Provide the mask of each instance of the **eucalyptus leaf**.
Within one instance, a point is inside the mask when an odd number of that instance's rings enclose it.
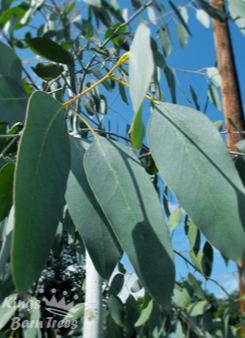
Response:
[[[15,221],[12,252],[12,263],[13,275],[16,287],[21,294],[26,293],[38,276],[42,269],[48,257],[53,242],[60,217],[61,217],[64,203],[64,196],[69,169],[70,158],[69,143],[63,108],[59,103],[46,93],[37,91],[31,97],[28,104],[26,121],[18,153],[15,176],[14,193],[15,215]]]
[[[98,203],[95,198],[87,180],[85,172],[83,168],[83,160],[85,152],[89,145],[88,143],[84,142],[77,138],[70,137],[71,159],[71,168],[68,179],[66,192],[65,196],[69,211],[72,219],[83,240],[91,258],[97,270],[103,278],[108,279],[110,276],[121,257],[122,251],[115,236]]]
[[[130,93],[135,113],[137,113],[141,105],[147,90],[150,84],[154,70],[153,55],[151,48],[150,31],[146,25],[142,23],[137,29],[130,49],[129,68],[129,85]]]
[[[0,75],[8,76],[13,78],[16,82],[21,83],[21,63],[19,59],[13,50],[8,46],[0,42]]]
[[[16,81],[12,78],[8,76],[0,76],[0,122],[7,122],[11,123],[18,122],[22,122],[24,119],[27,101],[27,97],[26,93],[21,85]]]
[[[32,51],[38,55],[43,57],[51,61],[52,61],[64,64],[71,65],[73,64],[73,58],[71,54],[65,49],[55,42],[47,38],[44,38],[39,37],[35,38],[27,39],[26,42],[28,46]]]
[[[224,143],[219,133],[211,121],[205,116],[196,110],[182,106],[164,103],[159,103],[154,109],[148,130],[149,142],[153,158],[163,179],[176,196],[180,204],[212,244],[218,248],[226,257],[235,260],[240,259],[244,252],[245,242],[244,224],[245,214],[244,206],[245,198],[244,188]]]
[[[149,291],[158,302],[164,306],[169,304],[173,288],[174,280],[174,269],[172,249],[166,225],[164,223],[160,203],[156,192],[148,176],[135,155],[125,145],[110,141],[98,136],[86,153],[84,160],[85,169],[89,183],[96,197],[112,227],[118,239],[129,258],[144,287]]]
[[[15,167],[13,162],[9,162],[3,166],[0,170],[0,221],[2,221],[8,214],[12,205],[12,199],[13,183],[14,169]]]

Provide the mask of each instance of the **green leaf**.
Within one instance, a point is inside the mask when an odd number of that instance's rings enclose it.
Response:
[[[86,1],[86,3],[95,7],[96,7],[100,8],[102,4],[101,1],[102,0],[84,0],[85,3]]]
[[[54,79],[60,75],[63,71],[63,67],[59,65],[55,64],[48,64],[40,63],[33,67],[32,68],[32,69],[38,76],[47,81]]]
[[[16,167],[14,193],[15,215],[15,223],[13,244],[12,251],[12,260],[13,274],[16,287],[21,294],[26,293],[38,276],[42,269],[47,259],[52,246],[59,220],[62,215],[65,189],[70,166],[70,161],[69,142],[65,120],[63,107],[48,94],[38,91],[33,94],[29,100],[26,119],[25,126],[19,149]]]
[[[0,75],[8,76],[13,78],[16,82],[21,83],[21,63],[19,59],[15,53],[12,48],[9,47],[1,42],[0,43]]]
[[[151,40],[150,36],[151,34],[149,29],[146,25],[142,23],[137,29],[130,49],[129,68],[129,85],[130,93],[135,113],[137,113],[142,103],[151,81],[154,69],[153,55],[151,47]]]
[[[188,312],[191,317],[195,317],[201,315],[203,315],[211,306],[209,302],[205,300],[201,301],[200,301],[193,304],[190,304],[187,309]]]
[[[208,67],[207,69],[206,67],[207,76],[213,84],[217,87],[221,87],[221,77],[219,71],[217,67]]]
[[[73,58],[71,54],[65,49],[56,43],[49,39],[45,38],[33,38],[31,39],[27,39],[26,42],[29,48],[35,53],[51,61],[64,64],[71,65],[73,64]]]
[[[119,273],[115,275],[111,283],[110,288],[110,293],[116,296],[118,295],[118,294],[121,290],[124,284],[124,275],[120,273]]]
[[[148,133],[151,152],[154,160],[164,181],[175,194],[180,204],[212,244],[220,250],[222,254],[228,258],[236,260],[242,257],[245,245],[244,225],[245,214],[244,205],[245,199],[244,188],[232,161],[228,153],[222,138],[212,122],[205,116],[196,110],[182,106],[164,103],[159,103],[155,108],[149,126]]]
[[[0,117],[0,122],[7,122],[12,123],[17,122],[21,122],[24,120],[25,112],[27,101],[27,96],[24,90],[21,85],[12,78],[8,76],[0,76],[0,112],[1,110]]]
[[[199,104],[197,95],[193,87],[190,85],[189,87],[192,98],[193,101],[196,109],[200,111],[200,106]]]
[[[240,176],[242,181],[245,187],[245,157],[243,156],[237,156],[235,159],[235,164]],[[240,152],[245,154],[245,140],[239,141],[236,145],[237,148]]]
[[[15,167],[13,162],[9,162],[3,166],[0,170],[0,223],[9,213],[10,209],[12,205],[12,195],[13,185],[14,167]]]
[[[85,168],[89,183],[95,195],[114,231],[118,239],[129,258],[144,287],[148,290],[157,301],[164,306],[169,304],[173,288],[174,280],[174,269],[172,249],[167,228],[163,220],[161,206],[156,192],[148,176],[135,155],[127,146],[98,137],[85,154],[84,162]]]
[[[209,28],[210,26],[210,18],[206,11],[202,9],[196,9],[196,17],[199,22],[206,28]]]
[[[183,26],[184,25],[177,24],[175,25],[176,31],[176,32],[179,42],[180,46],[183,48],[187,45],[188,41],[189,34],[188,33],[186,30]]]
[[[181,221],[182,219],[182,213],[180,208],[175,208],[171,213],[169,219],[169,226],[171,230],[174,230]]]
[[[150,300],[146,307],[142,309],[140,316],[135,323],[135,327],[139,327],[144,325],[149,319],[151,315],[153,308],[153,304],[154,306],[153,300]]]
[[[214,18],[222,22],[226,20],[226,15],[223,10],[218,9],[211,5],[205,0],[193,0],[198,3],[203,10],[209,15]]]
[[[190,36],[191,34],[191,33],[187,25],[187,22],[188,18],[187,16],[187,21],[185,15],[183,15],[183,14],[182,10],[177,7],[176,6],[171,0],[168,0],[169,3],[171,7],[180,21],[186,31]],[[183,13],[185,14],[185,12]]]
[[[147,15],[149,19],[150,22],[155,25],[157,24],[157,19],[156,15],[154,11],[154,8],[152,6],[148,6],[150,7],[147,7]]]
[[[172,46],[168,30],[166,26],[164,26],[160,28],[158,32],[159,40],[164,53],[165,57],[168,57],[170,55],[172,48]]]
[[[123,327],[123,305],[121,301],[118,297],[111,295],[110,296],[108,301],[108,305],[109,311],[111,316],[114,321],[118,326]]]
[[[204,275],[209,277],[210,276],[212,271],[213,257],[213,249],[209,242],[206,242],[203,249],[202,266],[202,270]]]
[[[222,102],[221,104],[219,93],[216,88],[213,84],[209,84],[208,87],[208,96],[213,105],[220,111],[222,111]]]
[[[81,141],[82,140],[71,137],[70,139],[71,157],[71,168],[68,179],[66,192],[65,196],[69,211],[72,219],[83,240],[96,269],[103,278],[109,279],[111,274],[122,255],[122,251],[110,227],[100,207],[95,198],[87,180],[83,165],[83,160],[85,152],[89,144]]]
[[[173,103],[176,103],[176,88],[175,77],[171,69],[167,66],[164,69],[164,71],[169,88]]]
[[[69,323],[72,320],[81,320],[83,318],[84,314],[84,303],[81,303],[77,304],[71,308],[65,317],[62,321],[62,322],[67,323],[65,322]]]
[[[0,307],[0,329],[1,331],[10,320],[11,318],[15,313],[17,309],[16,301],[17,297],[17,295],[15,294],[13,294],[4,299],[4,300]]]
[[[229,3],[230,13],[233,19],[237,25],[240,29],[243,34],[245,34],[245,4],[243,0],[229,0]]]
[[[139,149],[141,148],[145,134],[145,128],[142,119],[142,111],[140,108],[137,113],[134,116],[134,118],[129,131],[132,145],[133,145],[134,149],[138,150]]]

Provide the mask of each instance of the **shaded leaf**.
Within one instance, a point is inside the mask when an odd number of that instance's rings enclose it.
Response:
[[[0,173],[0,221],[2,221],[9,213],[10,209],[12,205],[12,195],[13,185],[14,167],[15,167],[13,162],[9,162],[2,167],[1,166]]]
[[[153,308],[153,304],[154,306],[153,300],[150,300],[146,307],[142,309],[140,316],[135,323],[135,327],[139,327],[144,325],[149,319],[151,315]]]
[[[163,221],[160,203],[156,192],[148,176],[139,162],[136,156],[124,145],[98,137],[85,154],[84,162],[86,174],[93,191],[112,227],[118,239],[129,258],[144,287],[149,291],[158,302],[164,306],[169,304],[174,282],[174,267],[172,259],[172,251],[167,228]]]
[[[38,91],[33,94],[29,101],[24,131],[21,140],[18,155],[16,167],[14,190],[15,218],[14,234],[12,252],[12,265],[15,284],[19,292],[22,294],[26,293],[38,276],[42,269],[47,259],[52,246],[59,220],[62,214],[64,202],[64,196],[69,168],[70,157],[69,150],[69,142],[63,108],[57,101],[47,94]]]
[[[8,46],[0,42],[0,75],[8,76],[13,78],[16,82],[21,83],[21,63],[19,59],[13,50]]]
[[[63,71],[63,67],[55,64],[49,64],[39,63],[34,67],[32,67],[32,69],[38,76],[47,81],[51,80],[59,76]]]
[[[71,54],[65,49],[55,42],[49,39],[45,38],[38,38],[40,37],[36,38],[27,39],[26,42],[29,48],[35,53],[51,61],[52,61],[64,64],[71,65],[73,64],[73,58]]]
[[[83,160],[85,152],[89,144],[81,141],[82,140],[71,137],[70,139],[71,159],[71,168],[68,179],[66,192],[65,196],[69,211],[72,219],[83,240],[96,269],[103,278],[108,279],[110,276],[121,257],[122,251],[106,219],[89,186],[83,166]]]
[[[21,85],[12,78],[8,76],[0,76],[0,122],[7,122],[11,123],[16,122],[22,122],[24,119],[27,101],[27,96],[24,90]]]

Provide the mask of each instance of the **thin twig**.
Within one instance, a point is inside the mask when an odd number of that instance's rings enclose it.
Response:
[[[204,276],[203,276],[201,272],[197,270],[197,269],[193,263],[183,255],[179,252],[175,250],[174,249],[174,253],[178,255],[180,257],[187,263],[197,272],[208,280],[216,284],[228,297],[229,299],[230,297],[230,295],[222,285],[214,279],[210,277]]]
[[[0,155],[0,159],[2,159],[6,153],[11,147],[18,139],[20,135],[19,134],[13,138],[7,145],[3,150],[1,154]]]

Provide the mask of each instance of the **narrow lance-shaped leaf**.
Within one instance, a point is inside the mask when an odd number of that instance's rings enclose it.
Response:
[[[148,176],[135,155],[124,145],[110,141],[104,138],[98,137],[85,154],[84,160],[84,164],[89,183],[95,195],[123,248],[127,254],[134,268],[146,290],[161,304],[165,306],[169,304],[173,289],[174,281],[174,265],[171,244],[167,228],[163,220],[161,206],[156,192]]]
[[[38,38],[27,39],[26,42],[30,49],[35,53],[51,61],[52,61],[64,64],[71,65],[73,64],[73,58],[71,54],[65,49],[52,40],[45,38],[38,37]]]
[[[130,49],[129,68],[129,85],[130,93],[132,100],[133,106],[135,113],[137,113],[141,105],[147,90],[150,84],[154,69],[153,54],[151,49],[150,30],[146,25],[142,23],[136,31],[134,39],[132,45]]]
[[[21,63],[19,59],[13,50],[8,46],[0,42],[0,75],[3,75],[8,76],[13,78],[16,82],[21,83]]]
[[[27,116],[24,130],[19,149],[16,167],[14,190],[15,218],[14,235],[12,251],[12,265],[15,284],[19,292],[23,294],[31,287],[41,271],[48,257],[54,238],[57,226],[62,213],[64,202],[64,195],[66,187],[66,182],[70,165],[69,140],[62,106],[48,94],[41,92],[35,92],[30,98],[27,110]]]
[[[12,197],[14,168],[14,164],[13,162],[9,162],[3,166],[0,170],[0,222],[7,216],[9,212],[12,205]]]
[[[27,97],[26,93],[21,85],[12,78],[8,76],[0,76],[0,122],[7,122],[11,123],[16,122],[21,122],[24,120],[25,112],[27,101]]]
[[[148,131],[150,147],[153,157],[164,181],[175,194],[181,205],[211,243],[219,249],[227,258],[237,260],[243,255],[245,246],[245,233],[244,229],[245,211],[244,207],[245,201],[244,188],[229,154],[219,133],[211,121],[205,116],[196,110],[182,106],[164,103],[160,103],[154,108]]]
[[[70,139],[71,155],[71,168],[67,184],[67,188],[65,197],[71,217],[83,240],[96,269],[103,278],[108,279],[110,276],[121,257],[122,253],[120,246],[107,221],[98,203],[95,198],[91,189],[87,181],[86,175],[83,166],[83,159],[85,152],[89,145],[88,143],[83,142],[79,139],[71,137]]]

